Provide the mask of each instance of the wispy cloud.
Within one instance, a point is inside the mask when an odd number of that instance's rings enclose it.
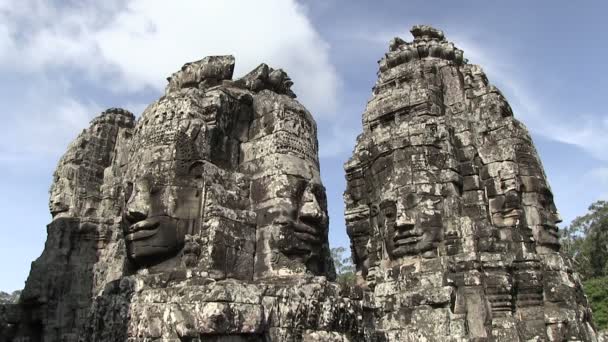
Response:
[[[339,120],[340,122],[331,121],[323,123],[327,125],[325,129],[319,131],[319,141],[320,145],[319,154],[320,158],[329,158],[347,154],[352,151],[355,145],[357,135],[362,131],[360,125],[355,125],[351,122],[346,122]]]
[[[4,137],[0,139],[0,149],[6,156],[33,153],[47,153],[66,147],[64,135],[74,138],[79,130],[85,128],[89,119],[105,107],[116,106],[106,100],[143,92],[162,92],[168,76],[184,63],[215,54],[234,54],[236,58],[235,76],[241,76],[262,62],[285,69],[295,82],[294,88],[300,99],[313,113],[327,115],[335,111],[339,78],[328,57],[329,46],[314,29],[301,6],[293,0],[265,0],[252,2],[235,0],[213,1],[188,0],[169,4],[161,0],[98,1],[71,2],[32,0],[18,2],[0,1],[0,74],[4,80],[0,87],[21,89],[22,101],[14,101],[13,94],[0,94],[7,118],[3,127]],[[142,104],[134,103],[135,108],[127,108],[138,114],[143,108]]]
[[[71,96],[71,92],[69,84],[61,79],[50,79],[43,76],[39,76],[30,78],[31,82],[11,84],[11,91],[3,95],[4,109],[3,124],[0,128],[0,150],[4,161],[16,161],[25,159],[33,155],[58,155],[76,135],[81,130],[88,126],[88,121],[95,115],[101,111],[101,107],[96,103],[87,99],[77,100]]]

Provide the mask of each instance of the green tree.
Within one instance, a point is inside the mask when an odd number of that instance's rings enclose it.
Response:
[[[584,282],[583,286],[590,303],[593,313],[593,319],[599,330],[603,330],[608,328],[608,277],[591,278]]]
[[[599,330],[608,328],[608,201],[596,201],[590,205],[586,214],[573,220],[570,225],[561,230],[562,251],[571,257],[574,263],[575,270],[581,275],[584,281],[583,286],[593,312],[594,320]]]
[[[355,284],[355,276],[354,267],[351,260],[350,256],[345,257],[344,254],[347,250],[343,247],[338,247],[334,248],[331,248],[331,256],[333,260],[336,271],[337,277],[336,281],[341,284],[351,286]]]
[[[584,279],[606,276],[608,272],[607,266],[608,262],[608,201],[596,201],[590,205],[586,214],[578,217],[573,220],[570,225],[562,229],[562,245],[563,251],[571,257],[575,264],[576,269]]]

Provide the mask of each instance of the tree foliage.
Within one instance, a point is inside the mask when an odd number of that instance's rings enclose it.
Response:
[[[588,279],[598,277],[608,276],[608,202],[604,201],[598,201],[591,204],[586,214],[578,217],[572,221],[570,225],[562,229],[562,250],[571,257],[575,264],[577,270],[584,279]]]
[[[11,293],[7,293],[2,291],[0,291],[0,304],[14,304],[18,303],[20,295],[21,295],[21,290],[18,290]]]
[[[561,230],[562,251],[571,257],[574,263],[575,270],[580,274],[584,281],[583,286],[591,306],[595,323],[600,330],[608,328],[608,201],[596,201],[589,206],[587,213],[574,219],[570,225]]]
[[[354,285],[356,280],[355,276],[354,267],[351,260],[350,256],[345,257],[344,254],[347,250],[343,247],[337,247],[331,249],[331,254],[334,264],[336,270],[337,278],[337,282],[344,285]]]
[[[600,331],[601,330],[608,329],[608,277],[599,277],[590,279],[584,282],[583,286],[591,306],[593,313],[594,321]]]

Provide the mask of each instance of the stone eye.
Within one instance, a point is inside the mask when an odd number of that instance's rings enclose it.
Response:
[[[158,185],[152,185],[149,190],[149,193],[153,195],[154,194],[156,194],[160,192],[161,191],[161,187]]]
[[[391,219],[395,217],[394,212],[391,210],[385,212],[385,217],[389,219]]]

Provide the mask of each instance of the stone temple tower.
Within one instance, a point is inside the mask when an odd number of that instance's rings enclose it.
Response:
[[[379,77],[363,117],[363,131],[346,166],[347,188],[345,194],[347,227],[357,271],[357,287],[336,283],[328,239],[329,221],[325,189],[321,181],[316,121],[291,89],[293,83],[285,71],[262,64],[241,78],[233,79],[235,60],[233,56],[211,56],[185,64],[168,78],[165,94],[147,107],[138,119],[125,109],[110,108],[94,119],[68,148],[54,175],[49,206],[53,219],[47,228],[48,236],[43,254],[35,261],[18,304],[0,304],[0,342],[50,341],[315,342],[469,341],[598,341],[579,277],[561,254],[556,225],[560,220],[543,168],[527,129],[516,119],[502,93],[490,84],[479,66],[468,64],[461,50],[445,40],[442,31],[426,26],[414,26],[412,43],[395,38],[380,65]]]
[[[390,44],[390,50],[379,62],[378,78],[363,116],[363,131],[358,138],[352,158],[345,164],[347,187],[345,194],[346,222],[359,282],[371,293],[372,331],[390,341],[447,340],[552,341],[596,339],[587,302],[578,276],[560,253],[556,224],[560,221],[541,162],[526,127],[513,117],[512,110],[502,93],[490,83],[480,66],[469,64],[462,51],[446,40],[442,31],[425,25],[412,27],[413,43],[395,37]]]

